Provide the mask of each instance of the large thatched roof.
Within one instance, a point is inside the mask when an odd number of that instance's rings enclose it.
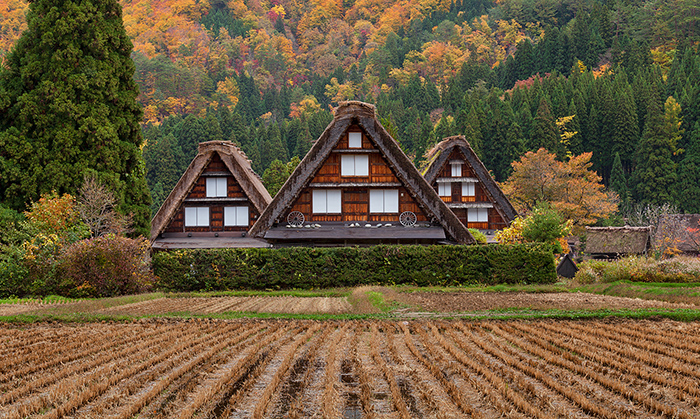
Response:
[[[357,101],[342,102],[335,110],[334,118],[295,170],[251,229],[250,236],[261,237],[276,223],[283,219],[283,213],[296,199],[305,187],[309,184],[317,170],[321,167],[341,138],[352,124],[356,124],[360,126],[382,154],[401,182],[428,216],[442,225],[448,238],[456,243],[471,244],[474,240],[467,230],[426,181],[400,147],[378,120],[375,106]]]
[[[432,148],[426,153],[427,163],[421,168],[421,172],[430,185],[433,183],[442,169],[447,163],[449,157],[454,149],[459,149],[464,156],[495,205],[505,222],[509,224],[517,216],[517,212],[471,147],[464,136],[460,135],[446,138]]]
[[[586,227],[586,252],[592,254],[622,255],[641,254],[646,253],[649,248],[650,243],[651,227]]]
[[[262,183],[261,179],[252,169],[249,161],[241,150],[231,142],[225,141],[212,141],[199,143],[199,151],[164,202],[152,220],[150,239],[152,243],[166,228],[175,215],[180,206],[191,190],[213,157],[217,153],[242,189],[256,210],[261,213],[272,200],[270,195]]]

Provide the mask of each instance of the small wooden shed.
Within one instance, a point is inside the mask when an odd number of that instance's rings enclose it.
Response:
[[[440,197],[455,214],[463,224],[469,228],[475,228],[489,233],[507,227],[517,215],[514,208],[469,144],[464,136],[454,136],[445,139],[426,153],[427,163],[421,168],[421,172]]]
[[[373,105],[355,101],[341,102],[334,112],[334,118],[277,194],[250,231],[251,236],[269,241],[279,246],[299,245],[310,246],[343,246],[380,244],[432,244],[443,243],[472,244],[474,240],[468,231],[425,180],[378,119]]]
[[[227,141],[212,141],[199,144],[198,153],[154,217],[151,224],[151,241],[153,249],[255,247],[268,247],[266,242],[248,237],[247,232],[272,199],[259,177],[252,169],[250,163],[242,151],[232,143]]]
[[[651,247],[651,227],[635,227],[626,226],[622,227],[586,227],[586,243],[585,252],[594,258],[599,259],[609,259],[618,258],[622,256],[637,255],[646,255]]]

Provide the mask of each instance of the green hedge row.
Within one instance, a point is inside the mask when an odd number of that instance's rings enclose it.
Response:
[[[551,250],[546,247],[525,245],[451,246],[401,246],[381,245],[371,247],[317,248],[243,249],[182,250],[156,253],[152,261],[158,289],[172,291],[224,290],[249,289],[312,289],[336,287],[349,287],[368,284],[377,285],[410,284],[421,286],[448,286],[474,284],[496,284],[553,283],[557,279]]]

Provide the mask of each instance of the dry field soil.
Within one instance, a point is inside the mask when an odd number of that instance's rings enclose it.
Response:
[[[155,319],[126,323],[69,324],[65,323],[0,324],[0,417],[156,418],[365,417],[435,418],[496,417],[554,418],[619,417],[651,418],[700,417],[700,324],[665,321],[564,321],[382,320],[360,321]]]

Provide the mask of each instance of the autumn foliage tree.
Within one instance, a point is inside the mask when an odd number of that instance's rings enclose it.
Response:
[[[502,186],[504,192],[520,212],[529,214],[539,203],[548,202],[563,218],[573,220],[575,226],[579,227],[595,223],[598,219],[605,218],[617,210],[617,194],[606,191],[600,176],[591,169],[591,152],[571,157],[567,162],[557,161],[555,155],[542,148],[535,152],[528,152],[518,161],[512,163],[513,173]]]

